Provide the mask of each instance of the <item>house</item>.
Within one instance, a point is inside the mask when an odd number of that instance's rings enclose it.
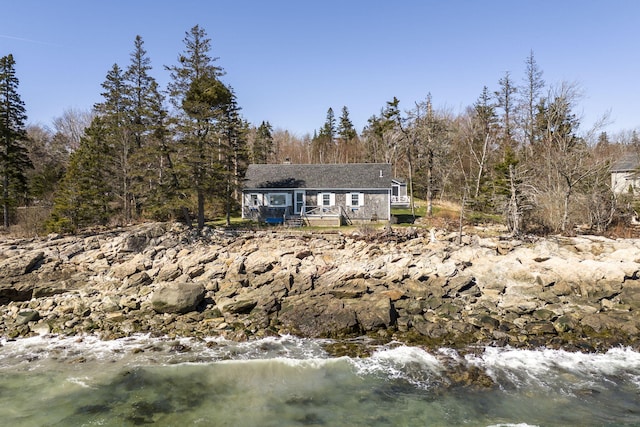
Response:
[[[389,221],[391,217],[392,193],[399,200],[406,201],[406,186],[402,181],[393,179],[391,165],[384,163],[360,163],[356,164],[250,164],[245,175],[242,205],[242,217],[270,223],[282,223],[292,219],[308,225],[324,225],[329,226],[376,221]]]
[[[640,189],[640,157],[635,154],[628,154],[615,163],[613,165],[611,169],[611,188],[614,193],[619,194],[626,193],[637,194]]]

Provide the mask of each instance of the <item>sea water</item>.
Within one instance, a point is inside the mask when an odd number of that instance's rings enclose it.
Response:
[[[46,336],[0,342],[0,424],[8,426],[129,426],[140,425],[179,426],[567,426],[640,426],[640,354],[627,348],[615,348],[600,354],[575,353],[556,350],[525,350],[489,347],[460,352],[449,349],[429,351],[396,343],[375,347],[369,358],[331,357],[325,350],[328,341],[301,339],[289,336],[239,343],[216,339],[172,339],[141,336],[103,342],[95,337],[65,337]],[[481,372],[491,382],[463,384],[453,381],[448,373],[454,369]]]

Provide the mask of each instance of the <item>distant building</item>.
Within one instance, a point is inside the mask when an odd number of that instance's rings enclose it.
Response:
[[[628,154],[614,164],[611,169],[611,187],[613,192],[619,194],[628,193],[637,195],[640,190],[640,157],[636,154]]]

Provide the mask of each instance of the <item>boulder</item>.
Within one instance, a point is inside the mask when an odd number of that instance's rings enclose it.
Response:
[[[151,299],[152,308],[159,313],[186,313],[195,310],[200,303],[204,298],[206,292],[204,286],[198,283],[163,283],[157,290],[153,292]]]
[[[361,332],[355,311],[350,307],[346,306],[343,301],[328,295],[318,295],[314,297],[304,296],[285,299],[279,313],[279,320],[285,328],[302,336],[309,337],[326,337],[337,338],[354,335]]]
[[[31,272],[44,260],[45,256],[43,251],[36,250],[8,258],[0,262],[0,278],[13,277],[23,275]]]

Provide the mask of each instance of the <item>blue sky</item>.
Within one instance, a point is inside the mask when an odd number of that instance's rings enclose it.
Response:
[[[244,117],[256,126],[263,120],[300,136],[322,127],[329,106],[338,114],[345,105],[358,131],[395,96],[403,109],[408,109],[431,93],[434,105],[456,113],[475,102],[485,85],[492,91],[498,89],[498,81],[507,71],[518,85],[524,79],[525,60],[532,51],[548,85],[557,85],[564,81],[579,84],[584,95],[578,109],[585,130],[608,111],[611,123],[603,129],[610,133],[640,128],[640,0],[591,1],[587,0],[451,0],[443,1],[275,0],[179,1],[157,0],[0,0],[3,17],[0,29],[0,56],[12,53],[30,123],[48,125],[68,108],[87,109],[100,100],[101,84],[114,63],[126,68],[136,35],[142,36],[153,67],[152,74],[164,88],[169,77],[163,66],[172,65],[183,50],[185,33],[196,24],[205,29],[212,42],[212,53],[227,73],[222,80],[234,88]]]

